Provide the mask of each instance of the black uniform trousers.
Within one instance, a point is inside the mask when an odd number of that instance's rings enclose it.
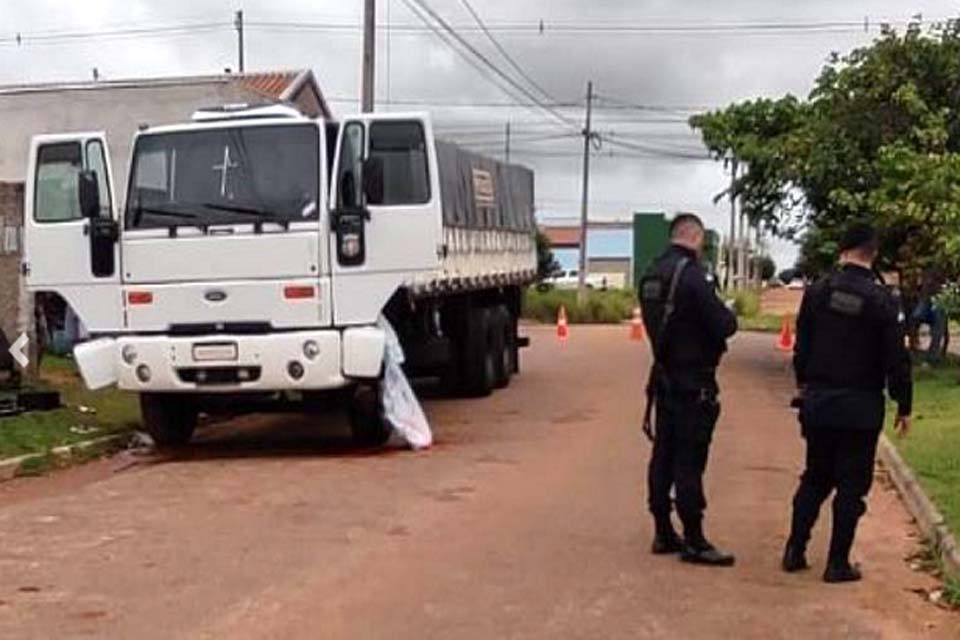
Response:
[[[684,526],[685,535],[690,543],[702,542],[702,519],[706,504],[703,486],[703,477],[706,467],[713,433],[720,411],[715,393],[690,393],[661,391],[657,396],[656,413],[656,428],[652,454],[648,470],[648,505],[660,528],[668,525],[672,509],[671,488],[675,492],[677,512]]]
[[[833,524],[829,555],[829,561],[836,563],[848,562],[858,521],[866,511],[865,499],[872,486],[876,453],[880,430],[843,428],[820,426],[805,426],[803,432],[807,444],[806,467],[794,498],[790,544],[800,549],[805,549],[822,504],[835,489],[836,493],[833,502]]]

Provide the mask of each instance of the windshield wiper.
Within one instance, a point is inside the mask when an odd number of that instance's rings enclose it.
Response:
[[[194,214],[175,210],[138,206],[135,208],[134,212],[138,219],[144,213],[165,217],[170,217],[182,219],[194,219],[198,217]]]
[[[263,226],[265,222],[277,224],[281,226],[285,231],[289,231],[290,227],[290,221],[285,219],[276,219],[272,212],[254,207],[248,207],[237,205],[230,205],[215,203],[204,203],[202,206],[208,209],[256,217],[260,219],[253,221],[254,231],[257,235],[263,232]]]
[[[254,207],[248,207],[237,205],[230,205],[215,203],[204,203],[202,206],[209,209],[247,215],[252,215],[267,218],[274,218],[272,212]]]

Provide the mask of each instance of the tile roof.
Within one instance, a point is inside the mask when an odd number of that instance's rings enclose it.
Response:
[[[301,74],[297,71],[284,71],[282,72],[270,72],[235,74],[234,79],[237,84],[270,98],[278,100],[282,98],[284,93]]]
[[[580,231],[579,227],[546,226],[541,229],[550,241],[551,246],[556,247],[579,247],[580,241]]]

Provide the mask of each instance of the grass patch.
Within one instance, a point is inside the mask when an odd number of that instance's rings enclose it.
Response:
[[[757,317],[760,313],[760,292],[752,289],[744,289],[740,290],[728,291],[724,296],[725,299],[732,299],[734,303],[734,310],[738,317],[748,318]]]
[[[752,331],[772,333],[778,333],[782,328],[783,316],[772,314],[758,314],[751,316],[738,316],[738,326],[740,331]]]
[[[949,577],[945,580],[944,587],[944,599],[947,604],[954,609],[960,609],[960,579]]]
[[[35,453],[48,453],[51,449],[113,434],[130,431],[139,425],[139,410],[135,394],[109,389],[93,392],[86,389],[79,377],[72,360],[47,355],[43,360],[40,378],[36,386],[60,390],[63,408],[47,412],[32,412],[0,419],[0,459]],[[41,460],[36,462],[37,473],[49,466]],[[87,412],[81,411],[80,406],[93,410]]]
[[[738,318],[738,326],[740,331],[751,331],[773,333],[782,330],[783,314],[761,313],[761,291],[753,289],[745,290],[730,290],[723,297],[727,300],[733,300],[733,308]]]
[[[633,310],[637,303],[634,291],[626,289],[588,290],[586,302],[582,305],[577,304],[577,290],[561,289],[549,289],[541,292],[535,288],[530,288],[525,292],[523,314],[525,318],[551,324],[556,321],[559,309],[562,305],[566,310],[568,322],[575,324],[615,324],[631,318]]]
[[[960,368],[954,360],[942,366],[917,368],[915,378],[914,429],[908,438],[901,439],[889,434],[905,459],[917,476],[925,491],[941,510],[952,532],[960,534],[960,418]]]

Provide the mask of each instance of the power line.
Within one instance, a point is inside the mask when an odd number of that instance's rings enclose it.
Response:
[[[681,159],[715,161],[705,151],[701,154],[683,152],[660,147],[633,142],[624,141],[611,136],[601,136],[601,140],[607,143],[621,148],[643,153],[651,153]]]
[[[536,96],[492,62],[481,52],[477,49],[449,24],[446,20],[430,7],[425,0],[403,0],[411,10],[415,6],[431,16],[437,24],[486,67],[531,101],[535,103],[538,107],[566,125],[579,129],[578,125],[560,112],[541,101]],[[418,16],[424,23],[429,24],[419,13]]]
[[[391,99],[378,102],[384,105],[411,106],[430,106],[448,108],[497,108],[514,109],[524,107],[539,107],[538,103],[526,101],[509,102],[499,101],[456,101],[425,99]],[[673,113],[678,115],[682,112],[701,112],[719,108],[715,106],[679,106],[664,104],[638,104],[632,105],[594,104],[594,110],[600,112],[609,111],[613,113],[619,113],[625,111],[637,111],[669,114]],[[583,109],[582,103],[569,101],[552,101],[546,104],[556,109]],[[324,97],[329,102],[356,103],[357,99],[352,97],[335,95]],[[670,118],[670,121],[687,121],[681,117]]]
[[[879,30],[884,26],[902,27],[911,24],[912,20],[863,17],[853,20],[794,22],[788,21],[746,22],[657,23],[643,22],[591,22],[579,20],[565,22],[545,20],[540,21],[488,22],[483,25],[458,24],[450,26],[460,33],[502,33],[514,36],[579,35],[614,35],[618,34],[635,35],[742,34],[868,33]],[[354,23],[290,21],[257,21],[250,24],[260,28],[278,30],[337,32],[356,32],[361,27]],[[418,35],[428,32],[422,25],[401,24],[381,25],[377,29],[401,35],[405,34]],[[947,22],[950,17],[928,22]]]
[[[381,104],[403,105],[410,106],[432,106],[458,108],[507,108],[538,107],[539,103],[519,101],[515,102],[491,101],[453,101],[422,99],[392,99],[385,101],[377,101]],[[575,108],[580,109],[583,105],[572,102],[562,102],[550,101],[549,106],[559,109],[564,108],[570,109]],[[356,98],[341,96],[326,97],[327,102],[357,102]]]
[[[597,98],[602,103],[607,103],[604,108],[610,110],[630,110],[678,113],[683,112],[696,112],[705,111],[711,109],[712,107],[700,105],[698,106],[682,105],[661,105],[645,103],[639,103],[616,97],[602,95]]]
[[[510,98],[519,101],[514,93],[477,61],[470,57],[453,43],[448,35],[434,25],[421,10],[421,9],[410,0],[403,0],[408,9],[425,25],[431,30],[433,34],[457,54],[466,62]]]
[[[233,22],[218,22],[196,23],[150,27],[131,27],[92,31],[55,31],[39,32],[32,34],[17,32],[14,36],[0,37],[0,45],[11,45],[18,46],[34,44],[52,44],[88,40],[137,38],[146,37],[192,35],[217,31],[228,31],[234,28]]]
[[[555,98],[527,73],[505,49],[489,30],[468,0],[460,0],[462,5],[466,8],[478,26],[508,64],[524,79],[545,98],[551,102],[557,102]]]
[[[685,23],[616,22],[552,21],[520,21],[493,23],[454,25],[447,23],[451,30],[461,33],[502,33],[514,36],[579,35],[681,35],[766,34],[871,33],[885,26],[904,27],[917,21],[911,20],[878,18],[868,16],[860,19],[825,21],[792,22],[776,20],[763,22]],[[0,45],[23,45],[99,39],[138,37],[171,36],[230,30],[233,26],[229,21],[204,21],[149,27],[141,24],[86,31],[44,30],[33,32],[13,31],[13,35],[0,37]],[[360,23],[266,20],[249,20],[244,23],[247,28],[265,31],[293,31],[355,34],[363,31]],[[377,25],[377,30],[398,34],[424,35],[432,32],[429,25],[396,23]],[[928,24],[952,22],[953,18],[946,17],[923,21]]]

